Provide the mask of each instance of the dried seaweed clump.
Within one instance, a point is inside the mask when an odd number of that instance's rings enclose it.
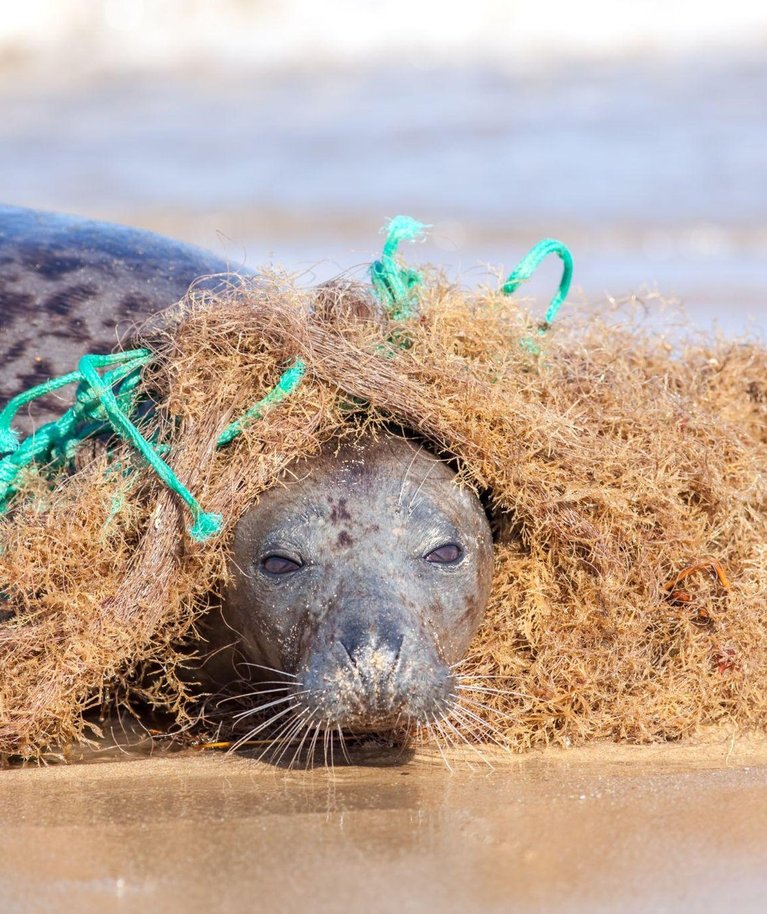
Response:
[[[157,404],[147,431],[169,447],[168,460],[205,507],[226,517],[226,532],[209,544],[190,541],[182,509],[124,445],[97,448],[76,473],[52,478],[33,472],[0,529],[5,621],[0,624],[0,754],[26,756],[88,736],[82,713],[97,705],[143,699],[185,721],[190,688],[177,673],[207,600],[223,577],[228,535],[242,512],[295,461],[370,423],[395,423],[423,437],[437,452],[457,459],[468,479],[487,495],[497,537],[497,567],[491,607],[462,670],[469,679],[485,682],[484,707],[474,710],[516,747],[606,739],[640,741],[683,738],[712,723],[764,730],[767,723],[767,422],[767,349],[757,344],[718,341],[673,348],[649,333],[596,319],[563,323],[544,338],[539,355],[522,343],[533,332],[525,309],[492,290],[469,293],[437,279],[422,287],[419,318],[397,323],[376,317],[364,289],[335,287],[300,292],[284,278],[270,277],[216,299],[200,295],[172,309],[147,341],[156,355],[144,379],[146,395]],[[214,448],[220,432],[271,387],[285,366],[300,357],[308,371],[298,390],[224,449]]]

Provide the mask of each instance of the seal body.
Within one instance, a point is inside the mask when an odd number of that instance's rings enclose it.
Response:
[[[221,274],[233,275],[229,265],[206,251],[147,231],[76,217],[0,205],[0,402],[4,403],[20,391],[72,370],[86,352],[105,353],[114,350],[136,325],[182,298],[192,284],[202,276],[210,286],[221,282]],[[47,400],[30,406],[27,415],[19,415],[19,428],[28,433],[36,423],[56,418],[55,401]]]
[[[489,593],[492,569],[492,541],[488,522],[476,495],[459,483],[454,470],[415,442],[383,431],[298,465],[284,484],[266,492],[238,523],[232,544],[229,581],[220,615],[212,615],[208,628],[210,671],[219,681],[275,679],[286,683],[286,708],[302,725],[375,731],[409,720],[427,721],[441,713],[453,690],[452,665],[461,659],[481,619]],[[0,396],[2,403],[25,388],[71,370],[85,352],[109,352],[138,324],[181,298],[201,276],[212,284],[233,278],[228,266],[207,252],[146,232],[104,223],[0,206],[0,310],[4,330],[0,344]],[[43,403],[36,412],[18,417],[22,431],[59,414],[55,402]]]

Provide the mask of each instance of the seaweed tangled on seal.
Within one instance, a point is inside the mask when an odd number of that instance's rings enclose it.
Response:
[[[717,723],[764,730],[767,723],[767,476],[767,351],[761,345],[719,342],[690,345],[680,353],[650,333],[598,321],[564,323],[544,339],[539,356],[521,344],[532,331],[526,310],[494,291],[465,292],[435,277],[422,288],[419,318],[398,323],[359,319],[368,293],[360,287],[302,291],[275,275],[216,299],[201,294],[171,312],[164,327],[146,340],[156,355],[142,383],[156,403],[155,436],[170,447],[168,461],[207,509],[225,515],[225,534],[205,545],[190,541],[179,505],[124,445],[83,455],[78,472],[52,480],[32,471],[1,528],[6,620],[0,626],[0,753],[30,757],[88,735],[89,708],[142,701],[172,715],[181,728],[194,719],[194,690],[180,672],[197,637],[200,622],[225,577],[228,542],[237,519],[297,461],[389,422],[412,431],[442,456],[455,460],[467,482],[486,494],[496,536],[494,585],[487,616],[459,670],[464,688],[442,741],[492,739],[515,748],[606,739],[639,742],[686,737]],[[308,365],[305,380],[294,393],[221,451],[214,444],[225,426],[274,385],[281,370],[297,357]]]

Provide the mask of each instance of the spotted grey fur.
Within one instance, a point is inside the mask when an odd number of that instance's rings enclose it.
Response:
[[[133,328],[153,314],[179,300],[198,277],[216,276],[208,284],[220,283],[220,274],[230,274],[231,266],[207,251],[146,231],[83,218],[0,205],[0,404],[25,389],[73,369],[82,353],[109,353],[129,337]],[[30,405],[16,425],[27,434],[36,423],[56,418],[60,411],[52,398]]]

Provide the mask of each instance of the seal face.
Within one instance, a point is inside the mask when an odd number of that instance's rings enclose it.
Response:
[[[482,618],[490,590],[492,571],[492,537],[487,518],[475,494],[459,484],[454,471],[412,441],[388,435],[345,446],[336,454],[324,454],[299,466],[295,480],[271,490],[242,518],[235,531],[230,569],[231,579],[222,611],[229,641],[236,632],[240,657],[257,676],[259,669],[284,671],[290,677],[294,711],[314,724],[357,731],[384,730],[409,719],[425,722],[440,712],[454,687],[450,666],[461,659]]]

